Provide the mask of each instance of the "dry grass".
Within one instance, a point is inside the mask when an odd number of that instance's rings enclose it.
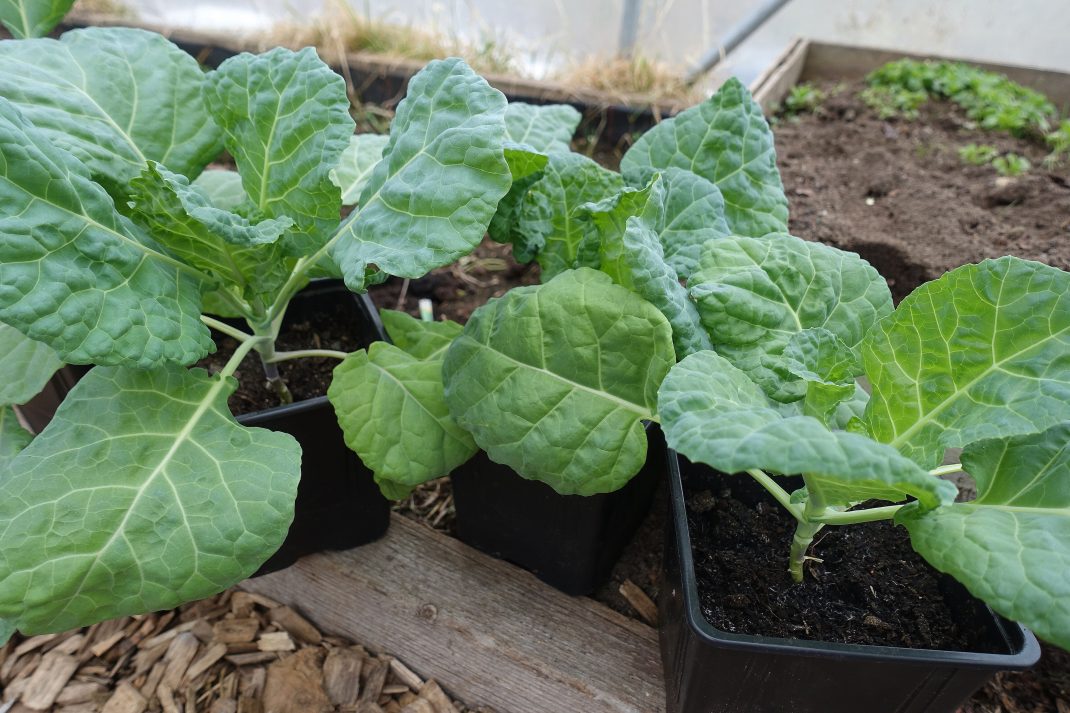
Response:
[[[486,73],[507,73],[515,71],[515,61],[503,47],[491,40],[474,45],[464,44],[428,30],[370,19],[359,14],[344,0],[335,0],[322,15],[313,18],[311,22],[280,22],[269,32],[259,37],[263,48],[280,45],[295,48],[313,45],[329,56],[341,53],[366,52],[390,58],[424,61],[451,56],[461,56],[478,71]]]
[[[138,13],[134,8],[121,0],[77,0],[73,7],[71,12],[89,15],[100,15],[127,20],[137,19]]]
[[[668,103],[694,103],[701,98],[696,89],[685,86],[681,74],[666,64],[639,56],[634,58],[607,58],[593,57],[575,64],[559,73],[555,78],[558,82],[573,88],[594,90],[616,95],[633,102]]]

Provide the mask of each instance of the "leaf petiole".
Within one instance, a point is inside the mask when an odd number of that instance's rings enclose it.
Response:
[[[961,463],[956,463],[938,467],[930,470],[929,472],[931,475],[938,476],[948,475],[963,472],[965,472]]]
[[[333,358],[341,360],[345,359],[349,354],[342,351],[322,349],[309,349],[307,350],[283,351],[276,352],[266,363],[275,363],[293,359],[314,357]]]
[[[775,480],[763,471],[759,469],[749,469],[746,472],[767,490],[795,519],[801,523],[805,522],[803,510],[798,504],[792,503],[790,494],[777,484]]]
[[[248,334],[221,321],[203,314],[199,317],[204,324],[243,343],[257,338]]]
[[[888,506],[842,512],[831,511],[811,517],[812,521],[824,524],[837,525],[853,524],[891,519],[905,504]]]

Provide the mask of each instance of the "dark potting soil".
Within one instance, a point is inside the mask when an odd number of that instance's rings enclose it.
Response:
[[[707,469],[688,468],[683,483],[702,615],[715,627],[726,632],[831,642],[915,648],[1006,653],[1004,648],[969,623],[985,620],[985,608],[975,600],[964,596],[961,606],[952,606],[946,598],[946,582],[912,550],[905,530],[885,521],[824,529],[811,548],[802,583],[795,583],[787,571],[788,555],[796,521],[747,476],[723,476]]]
[[[288,351],[306,349],[328,349],[348,352],[360,348],[360,321],[352,305],[342,301],[350,298],[342,296],[336,304],[295,320],[285,322],[276,344],[277,351]],[[244,358],[234,375],[240,386],[229,398],[228,403],[234,415],[251,413],[280,405],[277,394],[267,386],[259,359],[255,351]],[[296,402],[325,395],[338,360],[331,358],[300,358],[279,363],[280,374],[289,388]],[[218,350],[197,364],[215,373],[222,369],[238,345],[237,341],[228,336],[213,332]]]
[[[1070,168],[1066,163],[1049,169],[1043,165],[1049,150],[1039,138],[1023,138],[977,128],[958,107],[948,102],[930,102],[922,107],[918,120],[882,119],[858,98],[862,83],[820,86],[831,95],[815,113],[781,118],[774,125],[778,162],[790,205],[790,231],[795,235],[857,252],[886,277],[897,301],[919,284],[963,264],[1010,254],[1070,270]],[[968,144],[986,144],[1027,157],[1033,168],[1017,178],[1002,178],[990,165],[974,166],[962,163],[957,150]]]

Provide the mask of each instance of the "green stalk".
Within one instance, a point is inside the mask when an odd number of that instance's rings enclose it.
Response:
[[[261,363],[266,380],[267,387],[275,392],[281,404],[289,404],[293,402],[293,396],[280,374],[276,364],[275,335],[272,331],[272,324],[252,324],[254,332],[258,338],[255,347],[260,357]]]
[[[904,505],[896,505],[844,512],[829,511],[822,515],[814,517],[815,521],[824,524],[839,525],[854,524],[892,519]]]
[[[311,349],[307,350],[283,351],[275,351],[271,361],[272,364],[293,359],[314,357],[335,358],[341,360],[345,359],[349,355],[345,352],[335,350],[317,349]]]
[[[803,567],[807,557],[807,553],[816,535],[826,524],[818,520],[827,515],[829,511],[824,501],[812,488],[808,493],[807,500],[793,538],[789,558],[789,571],[795,583],[801,583],[803,579]]]
[[[224,366],[218,373],[224,377],[232,376],[241,362],[248,354],[252,350],[265,338],[259,337],[250,337],[241,343]]]

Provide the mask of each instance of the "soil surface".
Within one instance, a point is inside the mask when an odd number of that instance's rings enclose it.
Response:
[[[814,542],[803,583],[795,584],[787,571],[787,558],[795,527],[794,519],[750,478],[719,475],[708,468],[687,468],[683,483],[701,605],[704,617],[719,630],[737,633],[834,642],[932,649],[1007,652],[968,622],[984,619],[984,608],[972,598],[964,598],[963,607],[951,606],[945,601],[947,582],[913,551],[904,530],[884,521],[845,527],[826,528]]]
[[[364,346],[357,336],[360,332],[360,315],[346,296],[336,302],[328,301],[317,311],[287,319],[276,342],[276,351],[289,351],[307,349],[328,349],[349,352]],[[234,375],[239,382],[239,388],[229,397],[228,404],[235,415],[251,413],[280,405],[278,396],[267,384],[259,358],[254,350],[240,364]],[[278,365],[280,374],[285,381],[295,402],[325,395],[338,360],[331,358],[302,358],[282,362]],[[237,340],[213,331],[218,350],[197,363],[212,373],[220,371],[233,354],[238,345]],[[293,308],[296,303],[291,303],[290,314],[298,311]],[[234,325],[246,331],[246,325]]]
[[[946,102],[931,102],[922,107],[919,120],[882,120],[857,97],[861,84],[837,88],[829,84],[821,88],[832,94],[815,113],[779,119],[774,128],[779,166],[790,203],[790,229],[794,235],[858,252],[886,277],[897,300],[921,283],[960,265],[1009,254],[1043,262],[1070,270],[1070,173],[1065,165],[1050,170],[1043,165],[1048,150],[1040,139],[1021,138],[977,128],[956,105]],[[1016,178],[1001,178],[993,167],[963,164],[957,150],[968,144],[988,144],[1003,152],[1013,152],[1030,159],[1032,170]]]

